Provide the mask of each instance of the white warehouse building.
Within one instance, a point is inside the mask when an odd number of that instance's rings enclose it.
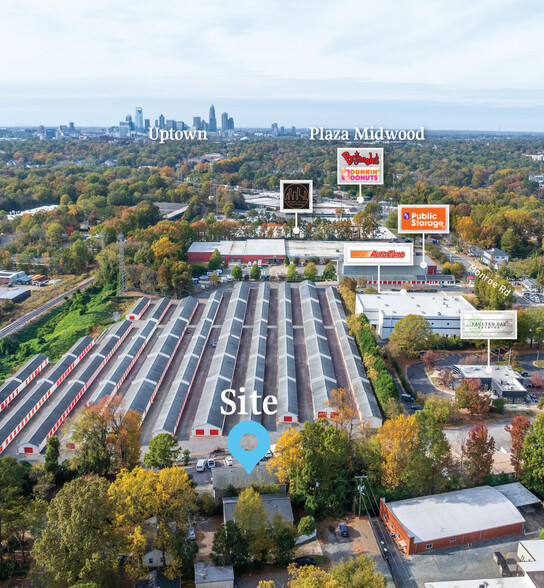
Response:
[[[460,315],[462,310],[476,310],[465,298],[459,295],[408,292],[404,295],[397,293],[367,294],[356,294],[356,314],[364,313],[369,321],[376,329],[381,339],[387,339],[393,331],[396,323],[401,319],[411,314],[420,315],[427,319],[435,333],[446,336],[460,336]]]

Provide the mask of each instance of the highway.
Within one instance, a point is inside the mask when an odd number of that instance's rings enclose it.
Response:
[[[9,335],[26,326],[41,315],[64,301],[65,296],[69,296],[79,289],[83,289],[89,286],[94,282],[95,278],[91,277],[67,291],[45,303],[40,307],[32,311],[17,319],[7,326],[1,329],[0,330],[0,339]]]

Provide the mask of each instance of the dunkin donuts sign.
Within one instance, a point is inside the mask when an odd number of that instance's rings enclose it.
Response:
[[[337,184],[352,184],[383,185],[383,148],[339,148],[337,151]]]

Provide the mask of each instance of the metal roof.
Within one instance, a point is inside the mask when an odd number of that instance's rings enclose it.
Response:
[[[489,486],[483,486],[451,492],[386,503],[387,508],[393,514],[409,535],[414,537],[416,543],[427,542],[441,539],[525,522],[524,518],[510,500],[497,490]]]
[[[179,369],[172,385],[168,391],[153,429],[153,437],[161,433],[175,434],[183,410],[207,340],[213,323],[217,314],[223,295],[218,289],[208,300],[202,316],[181,362]]]
[[[282,515],[283,519],[288,522],[293,522],[294,520],[290,497],[284,494],[262,494],[260,496],[269,521],[271,521],[274,515],[278,513]],[[228,522],[229,520],[233,520],[234,511],[239,497],[225,497],[223,500],[224,522]]]
[[[249,284],[240,281],[234,288],[230,299],[225,318],[217,344],[211,371],[208,375],[196,413],[194,421],[193,428],[209,425],[222,429],[225,417],[221,412],[221,393],[226,389],[230,388],[233,376],[236,357],[238,353],[241,332],[249,295]]]
[[[14,392],[26,379],[32,375],[34,371],[48,359],[44,354],[38,354],[32,358],[27,362],[12,376],[0,387],[0,404]]]
[[[127,314],[128,315],[134,314],[136,315],[140,315],[148,304],[150,303],[150,299],[146,297],[142,297],[133,305]]]
[[[162,298],[154,308],[150,317],[160,322],[165,312],[167,311],[171,304],[171,300],[168,298]]]
[[[285,282],[280,284],[278,291],[278,382],[278,416],[289,415],[298,420],[298,400],[296,380],[295,358],[293,334],[292,315],[291,286]]]

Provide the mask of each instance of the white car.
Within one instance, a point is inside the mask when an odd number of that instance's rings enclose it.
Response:
[[[273,457],[273,453],[272,449],[269,449],[265,455],[265,458],[268,459],[272,458]]]
[[[210,468],[214,468],[216,467],[215,460],[214,458],[209,458],[207,461],[207,466]]]
[[[226,456],[225,459],[225,465],[228,466],[232,466],[233,464],[232,457],[230,456]]]
[[[196,538],[196,534],[193,526],[190,526],[189,528],[188,535],[188,539],[191,540],[195,540]]]

